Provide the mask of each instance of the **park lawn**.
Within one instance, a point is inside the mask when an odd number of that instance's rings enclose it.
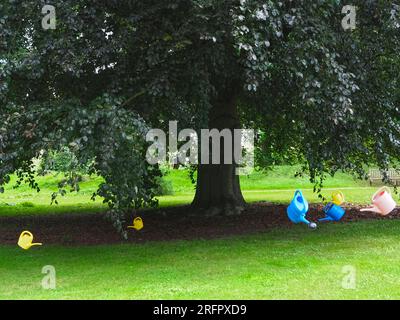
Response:
[[[290,189],[280,190],[282,189],[271,190],[265,189],[267,190],[243,190],[244,196],[247,202],[251,203],[252,202],[266,201],[281,204],[287,204],[292,200],[295,189]],[[326,188],[323,193],[325,197],[330,199],[330,195],[336,190],[340,190],[344,193],[348,204],[367,204],[371,202],[371,197],[378,187],[346,187],[342,188]],[[193,200],[194,193],[183,194],[168,196],[163,196],[159,198],[161,206],[173,206],[185,204],[189,204]],[[304,195],[310,203],[317,203],[321,202],[317,194],[313,192],[313,189],[302,189]]]
[[[303,226],[295,226],[289,229],[278,229],[260,234],[214,240],[200,240],[157,243],[77,247],[43,246],[24,251],[16,246],[0,246],[0,299],[351,299],[400,299],[400,291],[400,220],[376,220],[342,224],[323,224],[314,232]],[[57,290],[45,290],[41,288],[42,268],[47,265],[52,265],[56,268]],[[347,265],[356,270],[356,289],[342,289],[342,282],[346,274],[342,272]]]
[[[51,192],[42,192],[38,194],[20,194],[16,200],[12,195],[0,195],[0,197],[4,197],[2,202],[0,202],[0,216],[23,215],[43,215],[63,213],[95,213],[107,211],[107,206],[101,202],[101,198],[94,201],[90,201],[90,194],[73,193],[61,198],[58,205],[50,205]],[[286,204],[290,202],[293,197],[295,189],[278,190],[243,190],[244,196],[247,202],[267,201],[279,204]],[[376,191],[377,187],[346,187],[344,188],[328,188],[324,189],[324,195],[327,197],[335,190],[341,189],[345,194],[347,203],[360,204],[368,204],[371,200],[371,195]],[[194,196],[194,192],[189,192],[158,197],[160,207],[167,207],[185,205],[190,204]],[[310,203],[318,203],[321,201],[312,189],[302,189],[303,193]],[[11,205],[7,200],[15,201]]]
[[[0,299],[350,299],[400,299],[400,264],[400,220],[376,220],[353,223],[321,224],[315,232],[302,225],[289,228],[278,228],[254,235],[238,236],[212,240],[201,240],[94,246],[58,246],[46,245],[25,251],[16,246],[0,246]],[[13,190],[12,184],[6,185],[6,193],[0,196],[0,215],[12,215],[89,212],[97,212],[107,210],[99,198],[95,203],[89,200],[101,179],[94,177],[82,182],[80,193],[73,193],[61,198],[59,206],[50,206],[50,196],[60,178],[52,175],[38,178],[42,191],[39,195],[25,185]],[[245,197],[249,202],[261,200],[287,204],[291,199],[296,188],[301,188],[310,202],[320,202],[306,178],[292,178],[293,167],[279,167],[266,175],[258,172],[246,177],[240,177]],[[353,180],[350,176],[341,174],[326,182],[325,196],[340,187],[349,202],[358,203],[369,203],[371,194],[377,187],[370,188],[366,183]],[[166,178],[174,186],[174,195],[160,197],[160,206],[180,205],[190,203],[194,193],[193,186],[187,178],[187,171],[173,170]],[[41,288],[42,268],[47,265],[55,266],[57,276],[57,290],[45,290]],[[346,265],[356,269],[356,290],[342,289],[343,270]]]
[[[63,213],[84,213],[105,211],[107,208],[100,197],[95,201],[89,200],[96,190],[98,185],[103,180],[98,177],[87,177],[80,185],[81,189],[78,193],[74,192],[58,198],[59,205],[51,205],[51,194],[57,190],[57,183],[62,179],[62,175],[51,174],[43,177],[37,177],[42,192],[38,193],[23,184],[18,189],[12,188],[15,184],[15,175],[12,180],[5,188],[5,193],[0,195],[0,215],[29,215]],[[248,176],[241,176],[241,184],[244,196],[248,202],[265,201],[280,203],[289,203],[293,196],[294,190],[299,188],[303,190],[305,195],[310,202],[321,202],[313,191],[313,186],[309,181],[307,176],[297,178],[293,177],[298,167],[290,166],[276,166],[273,171],[263,172],[255,172]],[[370,197],[377,187],[370,188],[366,182],[354,180],[350,175],[339,173],[334,178],[327,179],[323,193],[328,198],[334,189],[342,189],[346,196],[347,201],[351,203],[365,204],[370,201]],[[165,180],[172,185],[174,193],[171,195],[158,197],[161,207],[190,204],[194,195],[194,186],[190,181],[187,170],[171,170],[166,177]]]
[[[103,180],[98,177],[85,177],[84,181],[80,183],[80,191],[68,193],[63,197],[59,196],[57,199],[59,204],[51,204],[51,195],[58,190],[57,183],[63,179],[63,174],[49,174],[49,175],[37,177],[37,181],[40,187],[40,193],[30,187],[25,183],[15,189],[16,178],[14,174],[11,178],[11,182],[5,186],[5,192],[0,195],[0,215],[28,215],[43,214],[66,213],[82,213],[97,212],[106,210],[106,206],[102,203],[102,199],[96,199],[96,201],[92,201],[91,198],[97,187]]]

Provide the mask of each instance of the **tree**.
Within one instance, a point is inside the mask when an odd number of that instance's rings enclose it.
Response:
[[[149,128],[166,128],[167,120],[178,120],[180,128],[204,128],[231,129],[245,127],[263,130],[257,145],[260,165],[265,166],[273,162],[274,155],[294,154],[311,176],[317,187],[321,187],[325,176],[342,169],[365,177],[364,166],[373,163],[385,170],[399,155],[399,31],[399,7],[392,1],[368,0],[352,1],[357,9],[356,30],[346,32],[342,27],[342,7],[348,3],[338,0],[305,1],[238,0],[102,1],[73,0],[56,4],[56,29],[44,30],[41,23],[44,1],[16,0],[0,3],[0,101],[1,105],[0,124],[0,183],[7,183],[9,174],[16,171],[35,185],[30,160],[42,150],[59,149],[67,145],[82,163],[95,158],[93,169],[106,179],[97,192],[117,211],[153,204],[153,189],[159,170],[145,162],[146,145],[143,138]],[[217,213],[235,214],[243,211],[244,203],[234,165],[199,165],[197,187],[193,206]],[[121,226],[118,214],[114,220]]]

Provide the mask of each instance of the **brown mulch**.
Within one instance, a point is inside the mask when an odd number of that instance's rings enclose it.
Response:
[[[144,228],[140,231],[129,229],[129,237],[128,242],[141,243],[152,241],[186,240],[197,239],[212,239],[235,235],[253,234],[276,228],[290,228],[294,226],[286,217],[286,206],[262,202],[249,205],[245,212],[239,216],[229,216],[207,217],[188,215],[192,210],[187,206],[154,210],[142,211],[140,215],[144,222]],[[108,220],[104,219],[104,214],[82,214],[11,217],[0,217],[0,244],[16,244],[19,234],[25,230],[31,231],[35,237],[34,242],[42,242],[46,244],[77,245],[91,245],[121,243],[126,243],[116,231]],[[346,214],[340,223],[370,219],[400,219],[400,209],[396,210],[385,218],[373,213],[359,211],[359,207],[350,204],[346,209]],[[322,210],[322,205],[311,206],[307,217],[311,222],[323,217]],[[132,224],[133,216],[129,220],[129,224]]]

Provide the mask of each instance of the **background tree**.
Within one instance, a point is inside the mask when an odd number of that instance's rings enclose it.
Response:
[[[145,134],[150,127],[167,129],[168,120],[178,120],[180,127],[230,129],[245,127],[263,130],[258,142],[259,165],[273,164],[275,155],[294,155],[304,166],[317,186],[321,186],[324,176],[342,169],[364,177],[364,166],[373,163],[385,170],[399,155],[399,9],[393,1],[367,0],[352,1],[357,7],[357,28],[351,33],[341,28],[342,7],[348,3],[338,0],[308,1],[304,0],[280,1],[239,0],[103,1],[73,0],[66,2],[55,2],[57,21],[56,30],[43,30],[41,25],[43,1],[15,0],[0,3],[0,184],[9,181],[9,174],[16,171],[35,186],[31,160],[42,150],[55,150],[68,146],[83,164],[94,158],[93,170],[106,179],[97,192],[115,211],[115,224],[121,228],[121,211],[153,204],[154,189],[159,170],[145,162]],[[197,187],[193,206],[215,213],[235,214],[243,211],[244,203],[234,165],[199,165]]]

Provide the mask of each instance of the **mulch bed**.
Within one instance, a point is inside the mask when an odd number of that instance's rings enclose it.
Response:
[[[250,204],[242,216],[229,216],[207,217],[188,215],[193,211],[187,206],[163,209],[142,211],[140,215],[144,222],[144,228],[140,231],[129,229],[129,237],[128,242],[141,243],[152,241],[186,240],[199,239],[212,239],[235,235],[252,234],[278,228],[292,228],[293,224],[288,219],[286,215],[286,206],[273,204],[265,202]],[[25,230],[31,231],[35,237],[34,242],[41,242],[45,244],[74,245],[92,245],[126,243],[111,225],[110,221],[106,220],[104,214],[82,214],[11,217],[0,217],[0,244],[15,245],[20,233]],[[359,211],[359,206],[346,206],[346,214],[341,223],[370,219],[400,219],[400,210],[396,209],[393,213],[385,217],[372,213]],[[307,217],[311,222],[323,217],[322,210],[322,205],[312,205]],[[129,218],[130,225],[133,217]]]

